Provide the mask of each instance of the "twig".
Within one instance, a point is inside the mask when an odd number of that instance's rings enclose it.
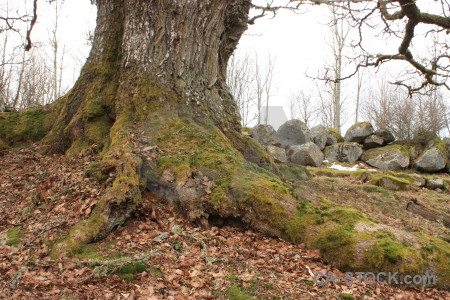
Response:
[[[21,246],[24,248],[28,246],[32,243],[37,239],[40,237],[46,232],[53,229],[57,228],[67,223],[67,221],[65,220],[60,223],[54,226],[47,229],[46,229],[44,225],[44,229],[37,235],[32,239],[26,243]]]
[[[203,238],[200,238],[187,234],[181,232],[181,228],[173,226],[175,227],[172,228],[172,232],[179,235],[193,239],[198,242],[199,242],[202,248],[204,255],[206,264],[212,264],[215,260],[215,259],[209,256],[207,247],[205,242]]]

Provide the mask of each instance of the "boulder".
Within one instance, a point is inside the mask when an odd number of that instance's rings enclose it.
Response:
[[[401,170],[407,168],[410,164],[410,158],[408,153],[403,146],[399,145],[389,145],[384,147],[371,149],[364,151],[362,156],[362,160],[371,166],[381,169],[386,170],[390,170],[394,171]]]
[[[433,189],[434,190],[439,189],[443,189],[444,188],[444,184],[443,179],[439,178],[437,179],[431,179],[427,180],[425,187],[429,189]]]
[[[280,139],[281,147],[285,148],[291,145],[299,145],[304,144],[310,141],[310,132],[306,124],[299,120],[289,120],[279,127],[277,132]]]
[[[310,131],[310,135],[311,141],[315,143],[320,149],[321,150],[323,150],[327,144],[331,145],[337,143],[337,141],[335,137],[331,134],[327,127],[326,127],[322,125],[317,125],[319,126],[312,127]]]
[[[374,134],[384,139],[384,144],[388,144],[393,142],[395,141],[395,137],[394,136],[388,129],[382,128],[375,131]]]
[[[426,185],[426,181],[424,177],[420,175],[416,174],[412,174],[413,178],[413,179],[411,183],[416,186],[419,187],[424,187]]]
[[[287,158],[285,149],[272,145],[270,145],[266,147],[267,153],[274,158],[275,162],[284,163],[285,163],[287,162]]]
[[[414,167],[421,171],[428,172],[437,172],[445,169],[448,161],[448,146],[444,142],[439,139],[435,139],[432,145],[421,154],[414,164]]]
[[[306,143],[301,145],[293,145],[289,146],[286,150],[288,158],[290,162],[306,166],[313,166],[317,167],[321,165],[323,161],[324,157],[319,147],[315,144],[311,142]]]
[[[374,130],[372,125],[368,122],[360,122],[362,123],[357,123],[350,127],[347,131],[344,137],[344,142],[349,142],[362,143],[366,137],[370,136],[373,132]]]
[[[278,134],[271,125],[265,125],[259,124],[254,127],[251,132],[252,137],[260,143],[260,144],[265,145],[278,145],[280,144],[280,140]]]
[[[384,188],[387,189],[395,191],[403,191],[408,189],[409,183],[407,180],[388,175],[387,175],[380,177],[379,185]]]
[[[344,139],[340,133],[334,128],[329,127],[328,129],[330,133],[331,134],[327,140],[327,145],[332,145],[338,143],[344,142]]]
[[[355,143],[337,143],[337,144],[329,146],[325,148],[324,153],[325,159],[329,161],[333,161],[346,162],[353,163],[359,160],[363,152],[362,148],[359,144]]]
[[[364,139],[363,144],[364,148],[367,149],[379,147],[383,146],[385,143],[384,139],[380,136],[373,134]]]

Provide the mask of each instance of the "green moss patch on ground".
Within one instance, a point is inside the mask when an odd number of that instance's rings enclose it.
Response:
[[[149,268],[146,264],[138,262],[136,263],[132,263],[126,264],[121,267],[113,273],[113,274],[117,275],[125,281],[128,282],[135,280],[137,275],[142,273],[148,270]]]
[[[5,244],[9,246],[18,247],[20,243],[21,238],[24,236],[23,229],[22,231],[21,227],[13,227],[9,229],[6,234],[6,240]]]
[[[230,300],[254,300],[255,298],[242,291],[238,284],[236,284],[232,286],[227,290],[227,296],[228,296]]]

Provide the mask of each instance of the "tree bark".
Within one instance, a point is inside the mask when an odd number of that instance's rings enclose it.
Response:
[[[218,207],[229,191],[232,170],[237,168],[234,164],[245,164],[243,156],[258,163],[269,163],[269,158],[257,144],[240,134],[240,119],[238,109],[226,84],[226,71],[227,63],[247,25],[250,1],[197,0],[193,1],[99,0],[97,23],[92,50],[76,84],[69,93],[54,104],[51,110],[54,122],[42,144],[47,152],[65,152],[69,155],[74,155],[88,148],[100,152],[104,164],[115,166],[117,175],[114,183],[88,219],[73,228],[67,239],[57,245],[54,255],[65,255],[73,253],[79,245],[102,237],[129,217],[140,201],[140,191],[146,184],[157,193],[183,203],[179,203],[193,220],[207,214],[204,203],[197,199],[206,198],[212,188],[215,192],[210,196],[217,202],[207,205]],[[176,159],[186,161],[186,165],[171,161],[164,165],[159,158],[149,161],[139,153],[139,145],[151,144],[160,148],[165,153],[186,148]],[[185,176],[195,167],[200,169],[212,179],[207,192],[194,188],[194,175]],[[194,144],[211,142],[227,155],[220,157],[202,157],[203,145]],[[191,134],[185,145],[176,144],[177,139],[182,140]],[[198,133],[209,136],[209,140],[204,140],[202,135],[195,137]],[[213,180],[225,183],[217,188]],[[206,161],[196,163],[192,161],[197,154],[197,159]],[[160,174],[175,178],[168,181]],[[218,161],[228,166],[217,166]],[[261,228],[267,228],[271,226],[261,224]],[[159,175],[145,177],[150,173]]]

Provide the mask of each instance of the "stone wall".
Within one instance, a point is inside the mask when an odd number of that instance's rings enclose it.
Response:
[[[324,161],[353,163],[360,161],[379,169],[396,171],[410,168],[429,173],[438,172],[450,172],[449,154],[450,138],[442,140],[436,138],[428,142],[425,146],[411,143],[407,144],[396,142],[392,133],[385,129],[376,130],[368,121],[355,124],[349,128],[343,137],[334,129],[319,125],[310,129],[301,120],[290,120],[281,125],[276,132],[270,125],[256,125],[251,132],[251,136],[264,146],[276,162],[283,163],[289,162],[302,165],[319,167]]]

